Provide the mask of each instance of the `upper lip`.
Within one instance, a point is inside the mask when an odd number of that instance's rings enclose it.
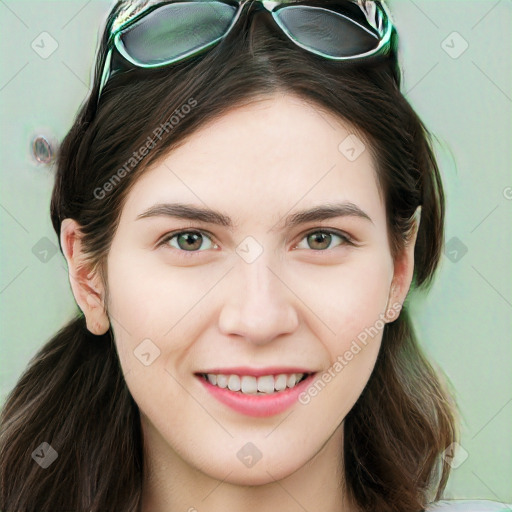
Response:
[[[256,377],[269,375],[290,374],[297,374],[302,373],[306,374],[315,372],[311,370],[303,367],[294,367],[273,366],[262,368],[240,367],[222,368],[218,367],[197,372],[199,374],[216,374],[231,375],[254,376]]]

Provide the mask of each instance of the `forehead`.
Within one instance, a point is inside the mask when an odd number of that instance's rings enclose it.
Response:
[[[372,155],[367,144],[351,125],[334,114],[294,95],[282,94],[257,100],[235,108],[201,126],[180,145],[146,170],[131,190],[125,207],[132,210],[150,207],[155,202],[185,202],[206,205],[222,209],[230,208],[253,217],[257,214],[262,218],[267,211],[274,217],[278,214],[282,215],[295,207],[300,208],[327,202],[349,201],[378,215],[384,211]]]

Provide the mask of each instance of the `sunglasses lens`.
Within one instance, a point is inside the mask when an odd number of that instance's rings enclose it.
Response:
[[[146,15],[122,32],[120,39],[128,54],[142,65],[156,65],[173,61],[193,54],[215,43],[226,31],[233,21],[237,10],[236,6],[214,1],[196,1],[192,2],[178,2],[164,5]]]
[[[343,14],[317,7],[302,5],[289,5],[277,10],[274,14],[282,27],[295,41],[313,50],[332,57],[349,57],[372,51],[378,46],[380,39],[377,33],[369,26],[351,19]]]

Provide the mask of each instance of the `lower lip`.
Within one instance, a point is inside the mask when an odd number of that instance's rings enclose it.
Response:
[[[267,417],[279,414],[287,409],[297,402],[299,396],[310,384],[315,375],[314,372],[294,387],[288,388],[284,391],[276,392],[272,394],[247,394],[232,391],[227,388],[223,388],[213,385],[202,376],[196,376],[206,388],[217,400],[238,412],[249,416],[258,417]]]

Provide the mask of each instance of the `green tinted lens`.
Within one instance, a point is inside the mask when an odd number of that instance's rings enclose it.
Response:
[[[127,55],[139,65],[155,66],[184,58],[196,53],[220,40],[232,23],[237,11],[237,6],[214,1],[195,1],[193,2],[177,2],[161,6],[143,17],[121,32],[119,39],[124,48],[120,48],[123,54]]]
[[[363,54],[373,51],[379,46],[380,36],[370,27],[357,22],[340,13],[318,7],[302,5],[288,5],[274,12],[275,19],[290,37],[299,44],[322,54],[334,57],[349,57]]]

